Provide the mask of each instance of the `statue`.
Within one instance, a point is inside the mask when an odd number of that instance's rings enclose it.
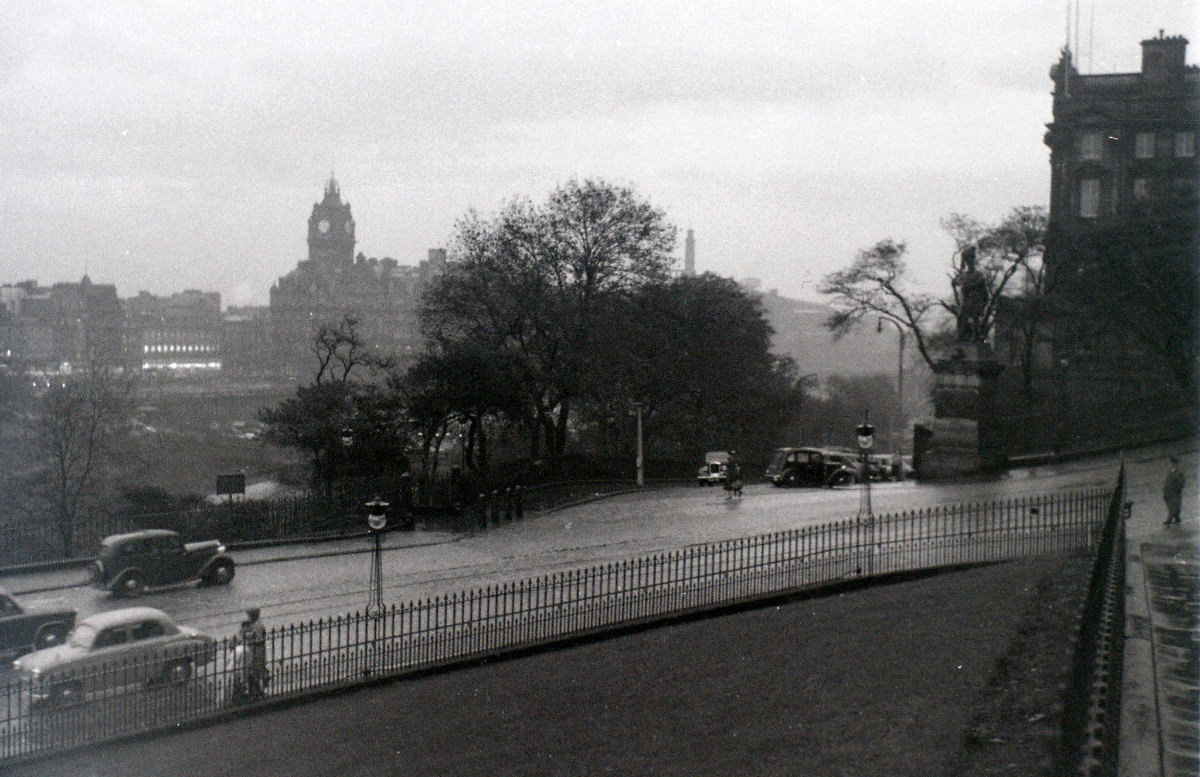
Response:
[[[959,303],[956,325],[956,333],[958,342],[984,342],[986,335],[986,329],[984,325],[984,315],[988,300],[988,285],[986,279],[976,266],[976,246],[968,246],[962,250],[962,264],[953,282],[958,291]]]

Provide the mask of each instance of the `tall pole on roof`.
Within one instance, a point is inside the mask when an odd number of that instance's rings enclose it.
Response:
[[[1075,0],[1075,54],[1079,56],[1079,0]]]
[[[1067,0],[1065,8],[1066,9],[1065,24],[1065,49],[1069,52],[1071,48],[1071,0]]]
[[[1094,30],[1094,20],[1095,12],[1094,1],[1090,7],[1089,32],[1088,70],[1089,74],[1095,72],[1093,60]]]

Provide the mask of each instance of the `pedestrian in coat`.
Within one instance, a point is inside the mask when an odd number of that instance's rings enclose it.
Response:
[[[250,699],[262,698],[268,679],[268,674],[266,666],[266,635],[265,628],[260,619],[260,610],[256,606],[246,610],[247,620],[243,621],[237,640],[240,650],[241,669],[243,676],[245,698]]]
[[[1167,507],[1167,518],[1164,525],[1180,523],[1182,495],[1185,483],[1185,476],[1181,469],[1178,457],[1170,456],[1170,467],[1163,484],[1163,498]]]

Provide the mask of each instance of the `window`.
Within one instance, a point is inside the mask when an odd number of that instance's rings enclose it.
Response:
[[[1139,132],[1136,136],[1135,157],[1139,159],[1149,159],[1154,157],[1155,153],[1155,136],[1153,132]]]
[[[100,633],[93,644],[93,648],[103,648],[122,644],[128,641],[128,634],[125,626],[121,626],[108,629]]]
[[[161,623],[153,620],[149,620],[141,623],[134,627],[133,632],[133,640],[142,640],[164,635],[165,631]]]
[[[1145,200],[1148,196],[1148,183],[1146,178],[1136,178],[1133,183],[1133,197],[1138,200]]]
[[[1079,216],[1086,218],[1095,218],[1099,215],[1100,197],[1100,181],[1097,179],[1085,179],[1080,182],[1080,193]]]
[[[1174,142],[1174,153],[1176,157],[1191,157],[1195,155],[1195,133],[1190,130],[1185,132],[1176,132]]]
[[[132,540],[124,544],[120,549],[120,555],[141,555],[147,552],[146,546],[144,542],[140,540]]]
[[[1101,133],[1095,132],[1090,132],[1082,135],[1080,145],[1080,157],[1084,160],[1100,160],[1102,157],[1102,137]]]

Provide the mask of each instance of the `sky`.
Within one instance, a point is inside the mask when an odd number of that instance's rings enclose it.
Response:
[[[786,296],[819,301],[819,281],[883,238],[907,241],[914,287],[943,294],[953,245],[938,223],[951,212],[994,222],[1016,206],[1047,204],[1050,165],[1042,138],[1052,113],[1048,72],[1071,32],[1083,73],[1137,72],[1141,41],[1162,31],[1190,38],[1188,62],[1200,62],[1200,0],[1084,0],[1072,11],[1064,0],[858,2],[731,0],[486,1],[64,2],[11,3],[0,17],[0,204],[5,234],[0,244],[0,284],[26,280],[113,283],[121,297],[195,289],[220,292],[225,305],[267,304],[270,286],[306,256],[307,220],[331,173],[354,210],[359,251],[413,265],[452,240],[455,222],[472,209],[492,215],[515,197],[541,201],[569,179],[596,178],[631,187],[681,230],[695,230],[698,270],[760,282]]]

